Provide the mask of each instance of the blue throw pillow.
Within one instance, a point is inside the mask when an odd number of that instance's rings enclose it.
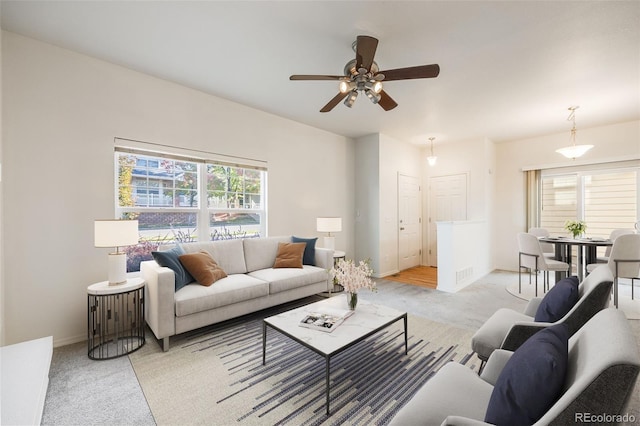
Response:
[[[492,392],[484,421],[496,425],[531,425],[540,419],[551,407],[561,395],[565,380],[568,361],[568,343],[569,333],[567,324],[558,324],[544,329],[536,333],[514,352],[499,376]]]
[[[579,298],[578,285],[578,277],[574,276],[562,279],[554,285],[542,300],[536,312],[534,321],[539,322],[548,322],[553,323],[564,317],[573,307],[577,302]]]
[[[167,267],[173,270],[175,275],[175,291],[177,291],[188,284],[194,281],[194,279],[184,267],[179,260],[179,256],[185,254],[181,247],[177,246],[167,251],[152,251],[152,255],[154,259],[160,266]]]
[[[304,242],[306,245],[303,255],[303,265],[310,265],[315,266],[315,245],[318,238],[310,238],[306,239],[293,236],[291,241],[294,243],[300,243]]]

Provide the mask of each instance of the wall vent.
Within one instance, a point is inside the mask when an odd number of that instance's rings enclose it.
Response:
[[[469,279],[473,274],[473,267],[467,267],[462,269],[461,269],[456,272],[456,283],[460,283],[465,281]]]

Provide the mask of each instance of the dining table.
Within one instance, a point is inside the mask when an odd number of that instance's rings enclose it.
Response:
[[[558,236],[559,237],[550,236],[538,238],[541,243],[550,243],[554,245],[555,251],[554,259],[569,263],[569,271],[572,271],[572,247],[577,246],[577,258],[576,267],[579,280],[582,281],[586,275],[586,267],[588,264],[597,263],[597,248],[610,246],[614,245],[610,239],[594,237],[592,238],[581,237],[577,238]],[[556,283],[562,278],[563,272],[556,272]]]

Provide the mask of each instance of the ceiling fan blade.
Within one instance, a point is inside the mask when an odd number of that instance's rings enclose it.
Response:
[[[404,80],[409,79],[432,78],[439,76],[440,68],[438,64],[432,64],[430,65],[426,65],[411,67],[380,71],[379,74],[384,74],[384,81]]]
[[[344,76],[320,75],[291,75],[289,79],[292,80],[339,80],[347,78]]]
[[[330,111],[347,96],[350,92],[345,93],[339,92],[336,96],[329,101],[320,111],[321,112],[328,112]]]
[[[362,68],[366,69],[368,73],[371,69],[371,68],[377,47],[379,41],[373,37],[361,35],[357,37],[356,48],[356,64],[355,69],[358,70]]]
[[[379,105],[386,111],[388,111],[398,106],[398,105],[383,89],[380,93],[381,98],[378,102],[378,106]]]

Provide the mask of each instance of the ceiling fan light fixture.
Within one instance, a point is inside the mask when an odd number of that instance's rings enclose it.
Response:
[[[340,93],[346,93],[354,89],[355,88],[355,84],[353,82],[349,81],[341,81],[339,84],[339,89]]]
[[[375,93],[375,94],[379,94],[382,90],[383,89],[383,85],[381,81],[369,81],[364,84],[366,90],[369,90]]]
[[[347,107],[351,108],[355,102],[356,99],[358,95],[358,91],[357,90],[353,90],[347,97],[344,102],[344,103]]]
[[[580,106],[572,106],[568,108],[570,112],[571,111],[567,121],[572,121],[573,125],[571,130],[571,134],[570,138],[571,142],[571,146],[558,149],[556,152],[570,159],[575,159],[582,156],[589,150],[594,147],[591,145],[576,145],[576,135],[575,112]]]
[[[365,92],[366,96],[370,99],[372,103],[376,104],[380,101],[381,97],[382,96],[378,93],[377,93],[370,89],[366,89]]]

